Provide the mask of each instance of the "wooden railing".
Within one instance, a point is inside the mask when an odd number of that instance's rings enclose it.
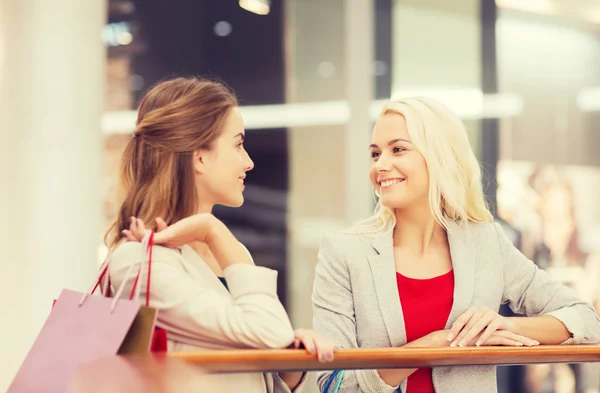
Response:
[[[130,356],[117,356],[96,361],[79,368],[68,393],[168,393],[183,392],[222,393],[211,381],[211,373],[252,372],[340,369],[408,368],[477,365],[510,365],[544,363],[567,363],[600,362],[600,345],[565,346],[542,346],[529,348],[503,347],[431,348],[415,348],[347,349],[338,351],[333,362],[319,363],[316,357],[303,350],[227,350],[186,353],[169,353],[165,355]]]
[[[600,345],[558,345],[556,346],[518,347],[477,347],[455,348],[405,348],[343,349],[338,351],[333,362],[321,363],[317,361],[316,355],[311,355],[303,350],[229,350],[181,353],[170,353],[169,356],[192,363],[212,372],[248,372],[339,369],[412,368],[443,366],[486,365],[509,365],[543,363],[565,363],[600,362]]]

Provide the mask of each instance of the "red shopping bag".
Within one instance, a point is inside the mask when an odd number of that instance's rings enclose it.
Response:
[[[154,309],[149,306],[149,300],[151,288],[151,281],[152,249],[154,232],[149,232],[142,241],[143,257],[142,261],[147,260],[147,274],[145,306],[141,306],[137,316],[118,353],[125,354],[155,352],[162,352],[167,351],[167,334],[166,330],[156,327],[156,322],[158,310]],[[129,299],[139,301],[141,285],[138,285],[145,264],[142,262],[138,270]],[[110,278],[107,286],[110,286]]]
[[[115,355],[129,330],[140,307],[139,303],[131,300],[91,295],[108,269],[108,260],[101,269],[101,273],[92,289],[85,293],[64,289],[55,302],[50,314],[6,393],[66,393],[69,382],[78,366],[105,356]],[[124,288],[120,287],[118,293]]]

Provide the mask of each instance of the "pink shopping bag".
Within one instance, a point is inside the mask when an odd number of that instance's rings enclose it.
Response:
[[[116,354],[137,315],[140,305],[136,300],[119,299],[122,286],[114,298],[91,295],[108,269],[108,260],[104,265],[93,289],[85,293],[64,289],[56,301],[43,327],[11,384],[7,393],[65,393],[76,368],[80,365],[102,357]]]

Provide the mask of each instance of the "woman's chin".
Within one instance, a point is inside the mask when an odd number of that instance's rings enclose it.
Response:
[[[404,203],[403,198],[397,196],[393,196],[389,195],[391,196],[382,196],[381,201],[382,205],[388,208],[393,209],[403,208],[406,204]]]
[[[228,199],[230,200],[225,201],[221,204],[227,207],[234,208],[238,208],[242,206],[244,202],[244,197],[245,196],[241,195],[238,197]]]

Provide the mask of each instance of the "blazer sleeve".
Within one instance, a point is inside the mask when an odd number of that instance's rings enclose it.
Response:
[[[504,274],[504,286],[503,303],[507,303],[514,312],[529,316],[552,315],[561,321],[573,336],[563,343],[600,343],[600,319],[592,307],[578,296],[575,291],[552,279],[548,273],[540,269],[531,261],[524,256],[508,239],[499,225],[495,224],[500,244]]]
[[[313,327],[316,332],[332,340],[338,348],[358,348],[351,278],[349,271],[342,254],[336,247],[336,239],[331,235],[327,235],[322,239],[319,251],[312,296],[313,308]],[[383,381],[376,370],[346,370],[339,391],[345,393],[394,393],[399,386],[390,386]],[[317,381],[320,391],[324,393],[324,388],[333,371],[317,372]]]
[[[154,256],[152,266],[150,306],[159,308],[159,320],[164,327],[181,335],[204,343],[241,348],[285,348],[293,342],[294,334],[289,318],[277,295],[277,272],[268,268],[244,264],[237,264],[227,267],[224,272],[231,295],[211,287],[202,285],[188,273],[177,259],[180,255],[176,251],[156,246],[153,249]],[[124,277],[130,265],[140,263],[130,255],[114,256],[111,265],[111,280],[116,288],[124,279],[128,280],[125,289],[132,288],[134,277]]]

